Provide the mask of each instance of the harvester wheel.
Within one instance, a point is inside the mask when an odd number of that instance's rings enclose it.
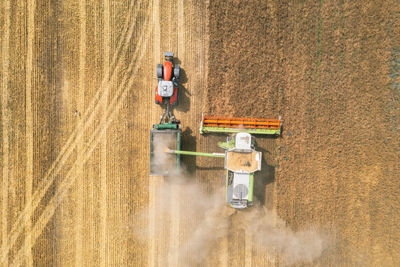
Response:
[[[161,64],[157,64],[156,73],[157,71],[157,78],[161,79],[163,76],[163,65]]]
[[[179,79],[180,73],[180,65],[178,64],[176,64],[174,68],[174,77],[177,79]]]

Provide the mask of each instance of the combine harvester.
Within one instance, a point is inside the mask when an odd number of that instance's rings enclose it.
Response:
[[[206,156],[211,157],[220,157],[224,158],[224,167],[226,171],[225,177],[226,195],[226,202],[230,204],[233,208],[241,209],[253,205],[254,172],[261,170],[262,157],[262,153],[255,150],[255,138],[250,134],[280,135],[282,125],[280,119],[264,119],[242,118],[231,118],[203,116],[200,128],[201,134],[212,133],[225,133],[229,134],[225,142],[219,142],[218,146],[224,149],[226,153],[208,153],[167,149],[168,153],[179,155]]]

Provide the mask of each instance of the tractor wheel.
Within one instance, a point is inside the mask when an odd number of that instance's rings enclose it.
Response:
[[[157,78],[161,79],[163,76],[163,65],[161,64],[157,64],[156,73],[157,71]]]
[[[180,65],[178,64],[176,64],[174,68],[174,77],[177,79],[179,79],[180,73]]]

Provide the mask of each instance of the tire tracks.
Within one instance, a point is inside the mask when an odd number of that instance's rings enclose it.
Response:
[[[84,208],[83,204],[84,200],[84,172],[83,167],[84,167],[82,159],[84,156],[84,152],[83,148],[84,144],[84,138],[79,138],[77,141],[77,157],[76,161],[77,167],[75,176],[77,177],[76,190],[76,218],[74,227],[75,237],[75,265],[78,266],[83,264],[82,258],[83,250],[83,242],[84,235],[83,231],[84,217]],[[86,64],[86,42],[87,38],[86,33],[86,1],[81,0],[79,3],[80,34],[79,53],[79,90],[77,100],[77,106],[78,110],[85,110],[85,96]],[[78,120],[76,129],[79,129],[78,125],[81,122]]]
[[[107,128],[101,143],[100,168],[100,191],[101,189],[100,198],[100,266],[109,266],[108,255],[107,221],[108,212],[107,209],[107,140]],[[104,37],[103,41],[104,49],[104,62],[103,73],[104,77],[108,77],[110,70],[110,64],[109,60],[110,54],[111,37],[110,20],[110,5],[109,0],[103,0],[104,8]],[[101,102],[102,110],[106,111],[108,102],[109,94],[107,89]],[[107,121],[106,120],[106,113],[105,111],[101,118],[101,125],[105,125]]]
[[[155,236],[156,216],[156,189],[159,184],[160,183],[156,181],[161,177],[155,176],[149,176],[149,231],[151,231],[150,236],[155,237],[150,239],[149,243],[148,258],[148,266],[155,266],[155,260],[157,244]],[[160,57],[160,22],[159,18],[160,14],[160,10],[159,1],[153,0],[152,4],[152,8],[153,38],[153,55],[156,62]],[[152,111],[152,121],[155,121],[156,117],[156,113]],[[151,106],[151,110],[154,111],[154,106]]]
[[[31,205],[32,199],[33,175],[33,153],[34,155],[33,124],[32,99],[32,83],[33,61],[33,46],[35,22],[34,23],[35,0],[27,2],[28,19],[27,26],[27,36],[28,34],[27,42],[28,50],[27,48],[26,67],[26,101],[25,105],[26,109],[26,149],[27,153],[26,166],[26,182],[25,187],[26,203],[25,226],[25,248],[26,246],[25,254],[28,266],[33,266],[33,259],[31,247],[32,247],[31,239],[32,213]]]
[[[183,232],[181,228],[185,224],[181,224],[182,219],[180,210],[181,208],[181,204],[179,200],[179,196],[183,193],[180,185],[172,185],[170,189],[171,189],[171,199],[170,197],[171,206],[169,222],[170,222],[168,249],[168,262],[169,266],[179,266],[180,254],[176,252],[179,251],[180,245],[180,235],[181,231]],[[182,63],[186,60],[184,59],[185,51],[185,38],[184,40],[185,32],[184,7],[184,0],[178,0],[176,4],[178,8],[173,8],[172,5],[169,5],[169,23],[168,32],[170,47],[176,46],[176,55]],[[177,18],[177,33],[173,33],[175,28],[174,26],[175,24],[171,21]],[[172,47],[171,50],[175,50]]]
[[[3,15],[5,19],[4,26],[4,34],[2,37],[2,135],[3,139],[2,152],[2,157],[3,161],[2,166],[2,208],[1,206],[2,224],[1,228],[2,236],[2,251],[8,251],[9,247],[8,236],[8,200],[9,174],[9,161],[8,157],[9,149],[9,135],[8,131],[9,125],[8,102],[8,92],[9,70],[9,49],[10,27],[10,0],[5,0],[3,3]],[[2,261],[6,267],[8,264],[8,258],[2,260]]]
[[[9,234],[6,242],[2,242],[2,244],[7,244],[2,251],[0,262],[3,262],[8,253],[10,248],[14,245],[18,237],[22,233],[24,226],[24,219],[29,210],[35,210],[53,182],[55,177],[61,170],[68,158],[70,157],[76,146],[78,141],[82,138],[83,134],[89,126],[100,108],[99,102],[103,96],[101,93],[103,90],[108,92],[110,89],[107,78],[113,79],[118,70],[120,69],[123,61],[122,58],[126,52],[133,33],[135,24],[134,20],[140,8],[141,2],[135,6],[133,18],[127,18],[124,28],[125,38],[121,38],[118,46],[117,53],[114,54],[112,64],[116,64],[115,68],[113,68],[112,75],[108,74],[103,80],[96,94],[85,113],[82,120],[77,126],[62,149],[60,153],[46,174],[41,181],[37,191],[33,194],[31,204],[28,211],[28,206],[20,213]],[[6,42],[3,38],[3,51],[7,52],[3,58],[3,69],[7,66],[7,70],[3,75],[3,84],[6,77],[8,81],[8,41]],[[4,192],[8,186],[3,179],[3,199],[6,193]],[[5,10],[9,11],[5,14],[9,14],[10,5],[8,0]],[[6,32],[5,36],[9,36],[9,26],[5,28]],[[8,170],[3,169],[3,177],[6,170],[8,178]],[[133,8],[133,3],[132,1],[129,8]],[[3,160],[7,160],[7,166],[8,164],[8,157]],[[7,198],[5,203],[3,200],[3,206],[7,202]],[[8,136],[7,138],[7,148],[8,146]],[[7,45],[7,49],[5,49],[5,44]],[[3,97],[4,102],[6,98]]]
[[[130,74],[131,72],[130,78],[125,77],[125,81],[122,82],[118,88],[118,92],[114,96],[108,107],[106,114],[107,114],[107,123],[103,127],[98,126],[90,138],[89,145],[88,147],[84,146],[84,150],[83,155],[79,164],[85,164],[98,144],[102,139],[107,129],[123,104],[126,97],[135,80],[133,73],[135,74],[140,65],[136,63],[141,62],[144,54],[143,52],[147,49],[148,36],[145,34],[148,27],[147,22],[146,22],[139,39],[140,43],[137,45],[134,57],[137,60],[132,60],[126,73]],[[66,175],[66,176],[60,183],[55,194],[50,200],[48,204],[39,219],[38,219],[31,232],[32,236],[32,243],[34,243],[40,235],[47,224],[54,214],[55,211],[64,198],[68,191],[75,182],[77,177],[74,174],[79,167],[76,162],[75,163]],[[20,248],[17,255],[14,260],[13,265],[17,265],[23,256],[23,251],[26,249],[24,244],[24,248]]]

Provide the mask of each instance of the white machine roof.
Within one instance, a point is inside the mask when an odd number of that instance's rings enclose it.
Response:
[[[251,135],[248,133],[238,133],[236,134],[235,145],[235,149],[238,149],[251,150]]]
[[[160,80],[158,84],[158,94],[162,97],[170,97],[172,96],[174,92],[173,83],[172,81],[168,81]]]
[[[234,173],[234,179],[233,190],[234,198],[241,199],[248,199],[248,194],[249,182],[250,174]]]

